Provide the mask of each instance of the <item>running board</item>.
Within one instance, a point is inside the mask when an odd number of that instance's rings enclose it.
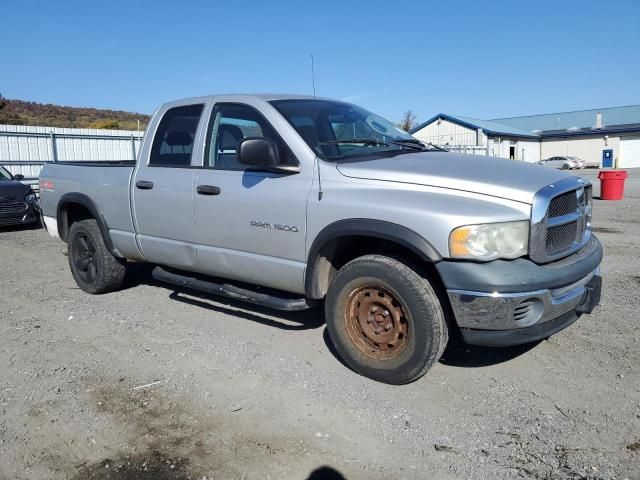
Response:
[[[313,307],[318,303],[305,297],[291,298],[283,298],[238,287],[233,285],[217,283],[167,271],[161,267],[157,266],[152,271],[152,277],[159,281],[168,283],[209,294],[221,296],[273,309],[285,311],[296,311],[305,310]]]

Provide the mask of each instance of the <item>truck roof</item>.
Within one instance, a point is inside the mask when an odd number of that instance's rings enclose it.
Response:
[[[216,94],[197,97],[192,97],[177,99],[163,104],[168,106],[174,104],[178,105],[195,102],[205,102],[215,98],[216,100],[223,101],[231,101],[240,102],[252,100],[260,100],[264,101],[279,100],[323,100],[338,101],[333,99],[324,97],[319,97],[311,95],[274,93],[258,93],[254,94],[240,93],[235,94]]]

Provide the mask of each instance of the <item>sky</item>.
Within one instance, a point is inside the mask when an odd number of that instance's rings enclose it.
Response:
[[[64,1],[0,0],[0,93],[6,97],[46,103],[152,113],[160,103],[178,98],[219,93],[312,93],[311,54],[314,58],[317,95],[351,101],[396,122],[406,110],[413,110],[421,122],[440,112],[482,118],[492,118],[615,106],[640,103],[640,0],[470,1],[459,0],[385,1],[194,0],[170,1]]]

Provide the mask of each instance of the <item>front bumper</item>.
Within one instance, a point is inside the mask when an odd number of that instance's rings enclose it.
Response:
[[[600,300],[601,280],[599,265],[602,259],[602,248],[597,238],[593,237],[591,241],[580,251],[560,261],[544,265],[538,265],[526,259],[490,262],[484,264],[468,262],[442,262],[437,265],[446,288],[453,312],[463,337],[468,343],[495,346],[513,345],[527,343],[548,337],[571,324],[583,313],[590,313]]]
[[[39,210],[37,205],[24,203],[23,206],[16,206],[18,207],[11,206],[11,208],[3,208],[3,204],[0,204],[0,227],[7,226],[28,225],[37,222],[39,219]]]

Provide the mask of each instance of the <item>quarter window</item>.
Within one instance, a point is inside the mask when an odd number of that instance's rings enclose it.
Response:
[[[149,165],[182,167],[190,165],[197,129],[204,106],[200,104],[172,108],[166,112],[161,121],[156,132],[151,152]]]

